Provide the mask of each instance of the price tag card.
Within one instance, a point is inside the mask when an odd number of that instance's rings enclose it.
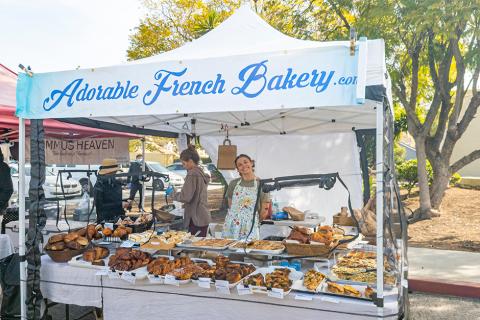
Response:
[[[198,286],[202,288],[206,288],[210,289],[211,285],[211,279],[209,278],[204,278],[200,277],[198,280]]]
[[[109,271],[108,269],[101,269],[96,271],[96,276],[107,276]]]
[[[272,288],[272,289],[268,291],[268,296],[271,297],[279,299],[283,299],[284,297],[284,293],[283,289],[276,288]]]
[[[134,275],[130,272],[123,272],[121,276],[121,279],[130,283],[135,284],[136,279],[135,275]]]
[[[130,240],[125,240],[127,241],[123,241],[121,245],[121,247],[126,248],[131,248],[135,246],[136,244],[136,243]]]
[[[402,282],[402,286],[405,288],[408,288],[408,280],[406,279],[402,279],[401,284]]]
[[[114,224],[112,223],[105,223],[104,226],[104,228],[108,228],[113,230],[114,226]]]
[[[163,277],[151,274],[148,274],[147,276],[150,283],[155,284],[163,284],[164,282],[164,281]]]
[[[313,300],[313,296],[308,294],[304,294],[298,293],[295,296],[295,300],[311,301]]]
[[[230,289],[227,287],[220,286],[216,286],[216,292],[219,293],[223,294],[230,295]]]
[[[170,285],[179,286],[179,280],[176,279],[175,276],[171,275],[166,275],[164,281],[164,283]]]
[[[338,299],[331,297],[321,297],[321,300],[327,302],[338,303],[340,302],[339,299]]]
[[[242,284],[238,284],[240,285],[237,285],[237,291],[238,295],[249,295],[253,294],[252,288],[248,287],[246,287]]]
[[[108,270],[108,273],[107,274],[109,279],[120,279],[120,276],[116,271]]]

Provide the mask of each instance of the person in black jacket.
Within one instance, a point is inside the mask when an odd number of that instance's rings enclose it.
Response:
[[[103,159],[94,188],[94,198],[97,216],[97,224],[104,221],[113,222],[125,213],[124,208],[129,204],[122,202],[122,185],[120,181],[114,177],[115,172],[120,171],[117,161],[114,159]]]
[[[10,167],[4,162],[4,158],[3,154],[0,149],[0,212],[2,212],[8,207],[8,203],[13,192],[13,185],[11,176]]]
[[[142,202],[143,194],[143,186],[140,182],[140,173],[142,172],[143,160],[143,156],[139,154],[136,157],[136,161],[131,163],[128,174],[135,174],[127,178],[127,183],[130,183],[130,192],[129,201],[132,202],[136,195],[138,190],[140,199],[138,203],[138,207],[141,212],[143,206]]]

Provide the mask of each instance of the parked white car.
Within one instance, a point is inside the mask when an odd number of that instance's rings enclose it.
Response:
[[[65,176],[63,180],[63,185],[64,193],[62,192],[62,188],[60,180],[57,181],[57,176],[48,170],[46,170],[45,182],[43,185],[44,193],[46,199],[63,199],[63,193],[67,197],[74,197],[81,196],[82,192],[81,185],[77,180],[73,178],[68,179],[67,180]],[[11,172],[14,189],[14,192],[18,193],[19,186],[18,169],[18,164],[9,164]],[[26,197],[28,197],[29,186],[31,178],[31,167],[28,163],[25,167],[25,187]]]

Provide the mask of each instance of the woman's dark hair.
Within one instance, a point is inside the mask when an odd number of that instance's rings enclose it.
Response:
[[[198,164],[200,160],[200,157],[197,151],[196,150],[195,146],[190,144],[191,145],[188,145],[187,149],[183,150],[180,155],[180,159],[183,161],[187,161],[191,160],[196,164]]]
[[[241,154],[239,155],[235,158],[235,159],[234,163],[236,168],[238,168],[237,165],[237,163],[238,159],[242,158],[246,158],[247,159],[251,162],[252,162],[252,167],[255,167],[255,163],[254,160],[251,159],[251,157],[245,154]]]
[[[0,162],[3,162],[4,160],[4,156],[0,148]]]

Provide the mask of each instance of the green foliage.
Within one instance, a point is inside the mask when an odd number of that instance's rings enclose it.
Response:
[[[405,162],[406,151],[399,143],[395,141],[394,144],[394,161],[396,165],[397,166],[398,166],[404,162]]]
[[[462,179],[459,173],[454,173],[451,177],[449,182],[450,186],[454,186],[458,184],[461,180]]]
[[[397,165],[398,179],[402,183],[403,187],[407,189],[409,196],[411,191],[415,186],[418,182],[418,173],[417,162],[416,158],[411,160],[405,161]],[[431,165],[427,160],[427,174],[430,183],[433,178],[433,171]]]

